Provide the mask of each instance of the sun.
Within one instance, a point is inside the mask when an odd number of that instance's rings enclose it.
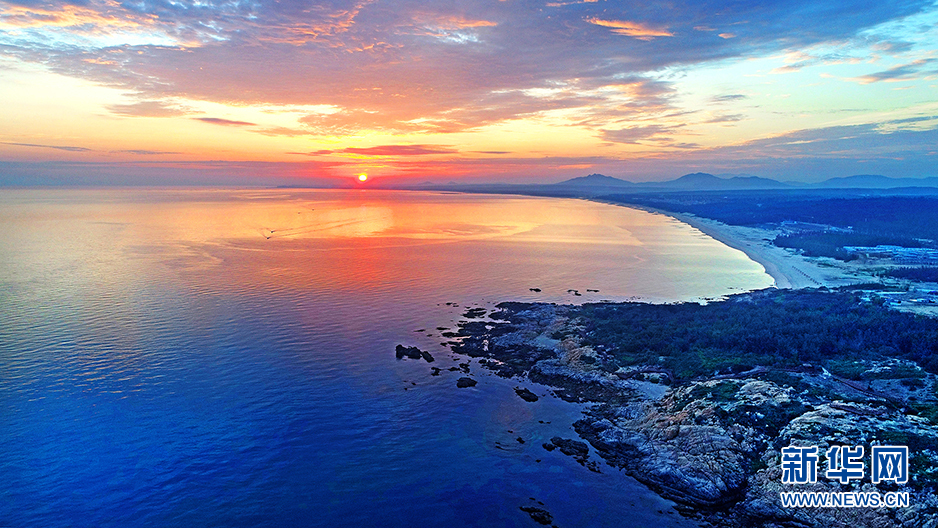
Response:
[[[357,178],[360,182],[364,182],[368,179],[368,175],[365,173],[360,173]]]

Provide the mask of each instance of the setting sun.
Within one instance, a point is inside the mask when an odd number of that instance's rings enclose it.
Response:
[[[360,182],[364,182],[368,179],[368,175],[366,173],[362,173],[358,175],[358,179]]]

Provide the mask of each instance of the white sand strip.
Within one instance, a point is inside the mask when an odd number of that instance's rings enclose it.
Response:
[[[869,281],[860,273],[858,267],[832,259],[805,257],[791,250],[775,246],[772,242],[778,231],[748,227],[728,225],[715,220],[700,217],[687,213],[677,213],[646,207],[617,203],[617,205],[639,209],[672,217],[695,228],[703,233],[728,246],[743,252],[752,260],[760,264],[775,281],[775,287],[797,289],[802,288],[833,287]]]

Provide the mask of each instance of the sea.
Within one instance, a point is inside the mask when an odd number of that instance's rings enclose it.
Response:
[[[0,190],[0,527],[514,527],[540,526],[521,507],[544,509],[557,527],[694,526],[668,502],[591,453],[601,472],[592,472],[567,456],[541,447],[553,437],[578,438],[571,426],[586,407],[557,399],[546,386],[492,375],[471,359],[454,355],[443,343],[469,308],[491,309],[500,301],[575,303],[613,301],[702,302],[774,284],[763,268],[740,253],[669,217],[629,208],[575,199],[379,190],[189,189],[108,188]],[[435,363],[395,358],[397,344],[430,350]],[[468,369],[477,386],[457,389],[456,380],[466,374],[449,368]],[[541,397],[526,403],[514,393],[525,386]]]

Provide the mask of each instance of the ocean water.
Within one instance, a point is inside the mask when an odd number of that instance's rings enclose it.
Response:
[[[466,362],[442,346],[439,327],[452,329],[465,309],[510,300],[565,302],[637,299],[658,302],[705,299],[773,284],[759,265],[670,217],[580,200],[409,192],[347,191],[99,189],[95,190],[5,190],[0,193],[0,527],[321,526],[536,526],[518,507],[536,505],[551,512],[556,526],[689,525],[669,504],[617,470],[601,464],[600,475],[540,446],[554,436],[577,438],[571,427],[582,408],[553,398],[545,387],[495,377],[469,361],[476,388],[456,389],[457,371],[431,377],[428,363],[394,358],[397,343],[429,349],[442,369]],[[516,386],[527,386],[543,398],[530,404],[513,394]]]

